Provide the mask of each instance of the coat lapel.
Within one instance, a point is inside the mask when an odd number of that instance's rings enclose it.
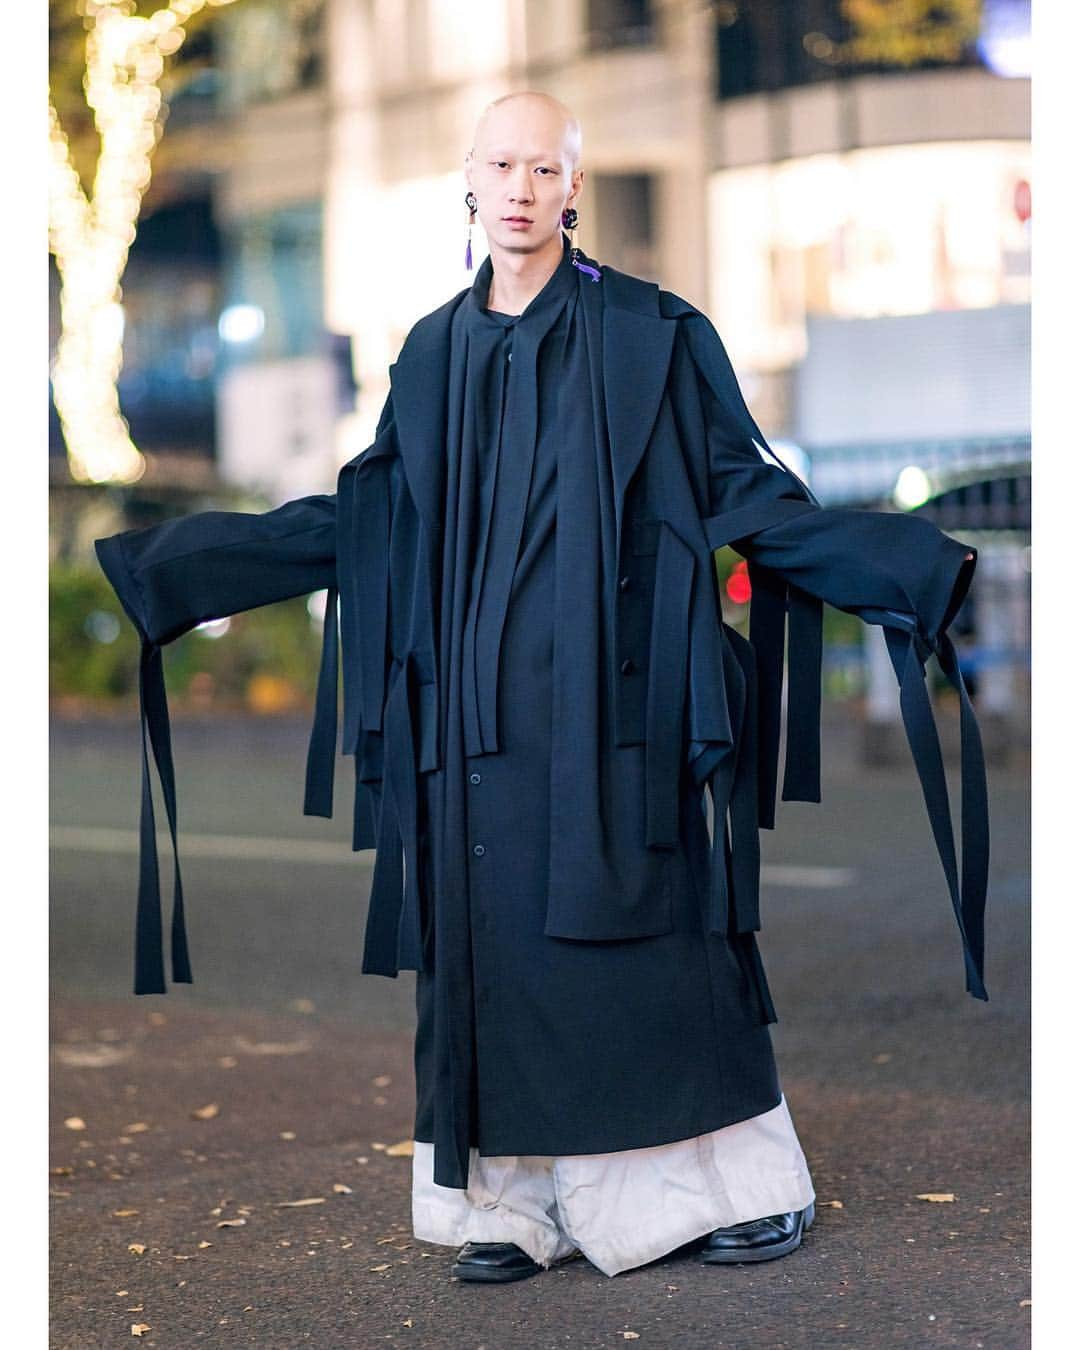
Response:
[[[582,276],[581,287],[590,333],[602,333],[602,375],[616,499],[616,515],[619,539],[626,491],[639,465],[657,414],[669,369],[676,324],[660,316],[657,286],[603,265],[601,286]],[[439,537],[444,493],[445,443],[450,362],[450,336],[453,316],[467,289],[417,323],[390,372],[399,447],[410,494],[431,538]]]
[[[654,425],[669,370],[676,324],[660,316],[657,286],[606,266],[602,270],[603,279],[602,360],[606,412],[616,498],[617,533],[621,542],[623,511],[627,489],[637,469]],[[583,284],[588,295],[588,282]]]
[[[399,448],[410,493],[419,517],[426,527],[430,538],[438,537],[441,527],[451,343],[451,323],[457,305],[468,291],[464,291],[418,322],[390,370],[394,412]]]

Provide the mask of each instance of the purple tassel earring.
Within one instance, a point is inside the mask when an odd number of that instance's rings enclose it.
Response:
[[[465,201],[470,213],[467,229],[467,243],[465,259],[465,269],[471,272],[473,268],[473,264],[471,244],[471,237],[472,227],[475,222],[477,200],[474,193],[470,189],[465,196]]]
[[[582,253],[575,243],[578,220],[578,214],[576,208],[566,208],[562,213],[562,223],[564,228],[570,231],[571,239],[571,264],[584,273],[590,276],[593,281],[598,282],[602,279],[599,270],[581,261]]]

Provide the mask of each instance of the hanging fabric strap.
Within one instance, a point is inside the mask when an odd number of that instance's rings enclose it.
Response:
[[[655,593],[665,601],[653,605],[646,701],[646,736],[645,759],[646,799],[646,844],[650,847],[677,849],[679,842],[679,781],[686,684],[690,605],[695,563],[694,554],[665,521],[659,521]]]
[[[900,704],[905,731],[917,770],[937,850],[943,867],[963,945],[967,993],[988,1001],[984,980],[984,921],[989,859],[989,817],[985,763],[979,729],[952,642],[944,631],[932,643],[914,629],[914,616],[901,616],[889,611],[875,611],[882,626],[900,689]],[[941,749],[925,677],[925,662],[932,651],[936,654],[942,670],[959,695],[961,714],[961,820],[962,874],[958,877],[953,827]]]
[[[166,809],[174,856],[174,895],[170,938],[173,983],[192,983],[185,923],[182,886],[177,845],[177,820],[175,780],[161,646],[142,635],[139,672],[140,717],[142,756],[138,894],[136,922],[134,993],[167,993],[163,952],[163,927],[156,833],[147,742],[149,736]]]
[[[416,736],[411,710],[417,703],[414,661],[410,653],[403,662],[393,662],[385,716],[385,771],[380,796],[376,859],[371,889],[361,971],[395,978],[401,969],[424,970],[420,896]]]
[[[332,817],[338,713],[338,588],[332,585],[327,591],[321,658],[314,713],[307,754],[303,814]]]
[[[760,857],[757,776],[758,769],[757,718],[758,686],[755,651],[751,644],[727,624],[723,625],[725,678],[735,743],[712,772],[709,779],[714,811],[710,866],[709,931],[727,936],[756,1000],[759,1020],[765,1024],[778,1020],[754,934],[760,930]],[[728,814],[731,822],[730,843],[727,830]]]
[[[781,574],[752,560],[747,565],[751,587],[750,638],[757,660],[756,756],[757,760],[757,816],[761,828],[774,828],[782,711],[783,678],[786,625],[788,670],[787,734],[782,799],[820,802],[820,733],[823,601],[786,580]],[[711,552],[782,522],[821,509],[813,502],[784,498],[742,506],[701,521]]]

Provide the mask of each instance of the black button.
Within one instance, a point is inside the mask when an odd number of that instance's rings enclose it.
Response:
[[[635,671],[636,667],[634,661],[629,658],[625,658],[620,665],[620,672],[624,674],[629,674]]]
[[[473,851],[476,856],[482,856],[485,854],[486,850],[484,845],[479,843],[473,846]]]
[[[629,590],[632,584],[632,578],[628,575],[624,575],[619,582],[619,587],[621,591],[625,592]]]
[[[481,775],[477,772],[472,772],[470,775],[470,783],[477,784],[481,782]]]

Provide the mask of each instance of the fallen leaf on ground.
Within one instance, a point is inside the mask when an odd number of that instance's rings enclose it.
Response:
[[[129,1252],[138,1255],[143,1254],[146,1250],[145,1244],[137,1243],[130,1243],[127,1248]]]
[[[830,1200],[825,1202],[825,1206],[839,1209],[844,1208],[844,1203],[839,1200]]]
[[[634,1331],[623,1331],[622,1336],[624,1340],[640,1339],[640,1334]]]
[[[152,1329],[149,1324],[141,1323],[131,1324],[131,1335],[135,1337],[141,1337]]]
[[[325,1197],[311,1197],[289,1202],[278,1202],[276,1207],[300,1207],[325,1203]]]
[[[253,1042],[242,1036],[233,1037],[235,1047],[245,1053],[256,1055],[286,1055],[303,1053],[311,1049],[311,1041],[307,1039],[300,1039],[288,1042]]]
[[[335,1183],[333,1186],[334,1193],[339,1194],[352,1194],[352,1188],[342,1183]]]
[[[216,1227],[220,1229],[242,1226],[246,1224],[247,1220],[243,1218],[222,1220],[217,1223]]]
[[[414,1319],[410,1318],[403,1321],[402,1325],[408,1327],[413,1327],[413,1320]]]
[[[74,1168],[69,1166],[58,1166],[50,1169],[50,1175],[63,1176],[69,1176],[74,1174]]]
[[[134,1134],[148,1131],[151,1127],[148,1123],[139,1121],[125,1126],[123,1132],[126,1134]]]
[[[1019,1305],[1021,1308],[1026,1307],[1032,1307],[1032,1299],[1024,1299],[1020,1301]]]
[[[238,1062],[234,1056],[228,1055],[219,1057],[218,1056],[217,1063],[221,1068],[235,1068]]]
[[[372,1142],[371,1145],[372,1149],[378,1151],[382,1151],[386,1149],[387,1145],[382,1142]]]
[[[193,1118],[202,1119],[211,1119],[219,1115],[220,1107],[218,1103],[210,1103],[202,1107],[194,1109],[191,1113]]]
[[[368,1269],[373,1272],[381,1272],[390,1268],[390,1263],[382,1263]]]
[[[284,1140],[295,1140],[297,1136],[295,1132],[286,1130],[279,1133],[279,1137]]]
[[[86,1129],[86,1122],[80,1117],[76,1116],[72,1116],[64,1119],[64,1124],[69,1130],[78,1131]]]
[[[955,1202],[955,1193],[920,1193],[915,1198],[931,1202]]]
[[[386,1147],[386,1152],[387,1156],[413,1156],[414,1150],[414,1141],[410,1138]]]
[[[210,1248],[213,1244],[206,1240],[202,1240],[197,1244],[200,1249]]]
[[[137,1209],[132,1208],[128,1209],[119,1209],[112,1212],[114,1217],[129,1217],[137,1215],[140,1211]]]
[[[104,1068],[111,1067],[130,1058],[133,1052],[131,1047],[103,1044],[88,1046],[60,1047],[55,1051],[56,1058],[67,1067],[80,1068]]]
[[[385,1087],[390,1085],[393,1079],[388,1075],[380,1075],[371,1080],[373,1086],[380,1087]]]

